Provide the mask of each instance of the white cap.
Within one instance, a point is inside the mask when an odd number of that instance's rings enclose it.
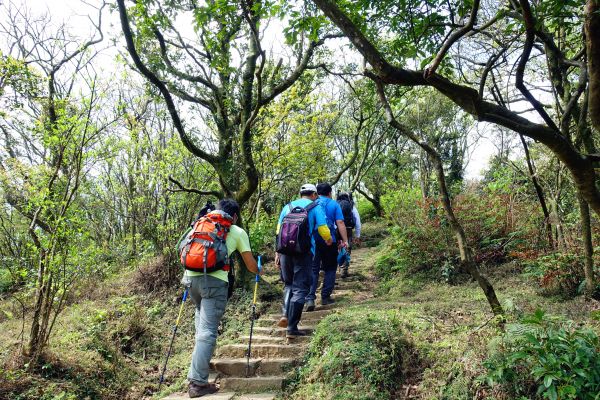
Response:
[[[316,193],[317,191],[316,185],[308,183],[303,185],[302,185],[300,189],[300,193],[305,192],[312,192]]]

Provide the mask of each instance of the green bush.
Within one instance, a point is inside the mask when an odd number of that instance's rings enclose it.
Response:
[[[434,269],[441,272],[443,266],[456,261],[457,249],[448,225],[433,203],[425,204],[418,189],[408,189],[392,192],[385,195],[383,201],[385,208],[386,214],[394,225],[389,234],[387,242],[389,249],[383,252],[381,257],[376,263],[376,272],[380,277],[389,278],[397,271],[406,270],[413,271]]]
[[[3,293],[9,290],[13,285],[13,280],[12,276],[8,270],[6,269],[0,269],[0,293]]]
[[[372,203],[365,199],[359,199],[355,205],[359,214],[362,223],[370,221],[376,218],[377,214],[375,208]]]
[[[536,313],[523,319],[521,323],[508,325],[505,333],[496,344],[497,350],[483,363],[489,372],[482,379],[490,386],[501,385],[503,390],[513,397],[522,396],[532,399],[570,399],[591,400],[600,398],[600,342],[598,336],[590,329],[574,327],[572,323],[560,322],[546,317],[543,311],[539,310]]]
[[[249,236],[251,247],[254,252],[259,254],[270,253],[274,251],[274,247],[276,227],[276,222],[275,218],[267,217],[264,216],[257,221],[256,220],[248,223]]]
[[[396,271],[404,269],[410,272],[433,270],[436,278],[449,282],[454,281],[459,269],[460,257],[454,232],[451,228],[443,208],[438,199],[434,197],[424,199],[421,192],[418,188],[405,187],[388,193],[382,199],[387,217],[394,226],[387,242],[389,250],[377,264],[379,276],[390,277]],[[517,202],[508,195],[475,186],[467,188],[452,199],[454,211],[466,234],[468,243],[474,253],[474,259],[479,264],[485,263],[491,264],[504,262],[512,252],[526,250],[536,247],[543,242],[534,239],[545,236],[540,227],[538,215],[531,202],[523,201]]]
[[[557,253],[548,254],[532,259],[525,259],[522,262],[525,267],[525,275],[536,279],[546,295],[558,295],[566,297],[573,297],[579,293],[583,287],[584,277],[583,271],[584,260],[582,255],[570,253]]]
[[[363,399],[388,399],[402,383],[402,377],[405,363],[409,361],[404,356],[409,345],[403,334],[401,323],[394,316],[393,312],[370,310],[352,310],[337,314],[330,315],[321,321],[317,328],[306,355],[306,362],[299,372],[298,379],[292,399],[335,399],[340,400]]]

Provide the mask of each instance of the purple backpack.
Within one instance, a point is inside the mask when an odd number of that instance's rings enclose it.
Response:
[[[299,206],[293,207],[289,203],[290,212],[283,218],[277,238],[276,249],[278,253],[292,256],[305,254],[311,250],[311,236],[312,232],[309,231],[309,225],[308,216],[310,210],[317,206],[317,202],[313,202],[304,208]]]

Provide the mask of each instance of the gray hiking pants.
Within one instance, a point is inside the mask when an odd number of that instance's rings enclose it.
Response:
[[[188,380],[200,384],[207,384],[209,375],[209,364],[215,349],[218,327],[225,310],[227,302],[228,286],[228,282],[209,276],[202,276],[183,278],[191,280],[190,293],[191,299],[196,304],[195,315],[195,343],[190,368],[188,375]]]

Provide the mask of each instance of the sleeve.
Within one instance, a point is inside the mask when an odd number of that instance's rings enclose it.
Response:
[[[276,229],[276,234],[280,234],[279,233],[283,219],[287,213],[286,210],[288,209],[288,205],[287,205],[282,208],[278,221]]]
[[[313,213],[315,219],[314,224],[316,227],[319,234],[323,240],[327,241],[331,239],[331,233],[327,224],[327,220],[322,207],[318,206],[312,209]]]
[[[240,228],[239,233],[236,238],[236,249],[240,254],[246,252],[251,252],[251,248],[250,244],[249,237],[246,231]]]
[[[334,202],[335,206],[335,220],[338,221],[344,221],[344,216],[340,205],[336,202]]]
[[[361,223],[360,216],[356,207],[354,206],[352,210],[354,216],[355,222],[354,235],[356,238],[360,238],[361,232],[361,228],[362,224]]]

